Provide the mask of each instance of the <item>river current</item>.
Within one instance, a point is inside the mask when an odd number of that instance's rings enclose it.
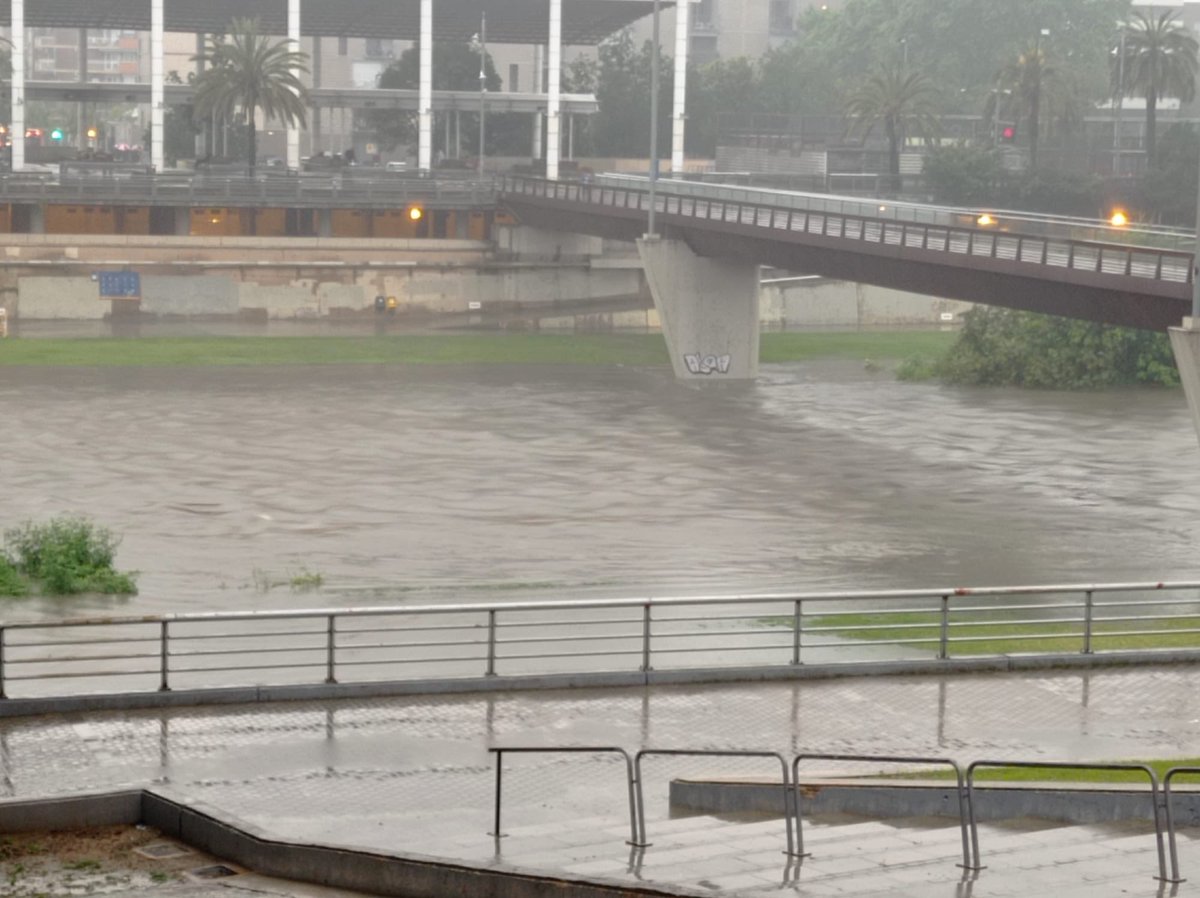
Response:
[[[1200,578],[1200,450],[1181,392],[1161,390],[1061,393],[906,384],[855,361],[765,365],[758,383],[737,387],[680,385],[666,371],[552,367],[333,366],[189,369],[0,369],[0,528],[66,513],[86,515],[122,536],[117,567],[139,571],[140,594],[132,599],[30,600],[9,608],[9,618],[111,610],[126,613],[784,590],[808,591]]]

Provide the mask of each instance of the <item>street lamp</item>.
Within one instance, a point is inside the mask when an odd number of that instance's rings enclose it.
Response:
[[[1114,108],[1114,149],[1113,172],[1115,177],[1119,177],[1121,172],[1122,127],[1125,81],[1126,30],[1122,28],[1120,35],[1120,43],[1116,51],[1118,55],[1118,87],[1116,100]]]
[[[654,0],[653,11],[650,112],[651,116],[649,174],[649,198],[648,237],[652,239],[656,237],[656,191],[658,176],[658,118],[660,23],[660,0]]]
[[[487,75],[486,74],[486,12],[481,12],[481,31],[471,38],[471,48],[480,54],[480,71],[479,75],[480,87],[480,104],[479,147],[477,164],[478,174],[482,179],[484,171],[485,145]]]

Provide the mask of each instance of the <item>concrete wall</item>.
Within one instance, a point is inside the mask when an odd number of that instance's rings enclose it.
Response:
[[[149,314],[166,316],[237,315],[239,308],[239,296],[236,284],[229,277],[199,275],[187,277],[152,275],[142,276],[142,294],[141,311]],[[32,282],[34,278],[25,278],[21,283]]]
[[[17,318],[90,320],[101,319],[111,311],[111,301],[101,301],[99,294],[99,285],[89,277],[70,277],[49,276],[30,279],[22,279],[19,284],[15,309],[10,309],[10,316]]]
[[[810,280],[763,284],[760,296],[760,319],[764,327],[787,329],[830,327],[925,326],[958,323],[964,312],[973,307],[971,303],[915,294],[879,287],[840,281]]]

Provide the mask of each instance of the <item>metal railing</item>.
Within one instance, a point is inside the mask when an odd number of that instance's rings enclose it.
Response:
[[[496,203],[495,182],[490,178],[454,178],[348,174],[344,172],[249,176],[238,174],[178,173],[148,174],[134,172],[94,173],[83,172],[59,174],[0,173],[0,202],[40,202],[82,204],[222,206],[285,206],[295,208],[373,207],[388,208],[419,202],[432,207],[448,206],[491,207]]]
[[[715,222],[769,236],[787,234],[851,243],[877,251],[941,254],[949,259],[990,259],[1020,265],[1175,284],[1190,283],[1193,252],[1127,243],[1029,234],[1004,229],[1004,224],[981,226],[973,215],[950,209],[909,205],[909,214],[901,215],[885,201],[872,205],[846,198],[690,185],[703,191],[684,194],[659,191],[655,203],[656,214],[683,221]],[[501,181],[501,193],[618,210],[649,211],[649,193],[639,185],[624,186],[556,181],[506,175]]]
[[[639,805],[640,793],[635,793],[635,765],[627,751],[619,747],[601,746],[540,747],[532,746],[489,747],[488,751],[496,756],[496,768],[494,802],[494,831],[488,834],[500,839],[504,836],[501,826],[502,804],[502,779],[503,757],[504,753],[580,753],[593,754],[615,753],[623,757],[626,765],[626,776],[628,795],[631,836],[627,843],[635,847],[645,847],[644,824],[639,813]]]
[[[980,760],[971,763],[966,770],[967,803],[969,816],[972,847],[976,869],[982,869],[975,810],[974,773],[980,767],[1006,768],[1088,770],[1144,772],[1150,783],[1150,795],[1155,833],[1158,864],[1158,880],[1171,881],[1167,874],[1164,845],[1164,831],[1162,805],[1157,774],[1150,766],[1140,764],[1065,762],[1047,762]]]
[[[504,753],[617,753],[625,759],[631,836],[627,843],[639,851],[652,846],[647,837],[641,759],[650,755],[703,757],[776,758],[781,764],[782,796],[781,809],[787,832],[786,856],[801,859],[812,856],[804,851],[799,766],[805,760],[827,760],[860,763],[949,766],[954,772],[961,847],[961,868],[974,874],[987,868],[981,861],[976,813],[975,771],[981,768],[1000,768],[1123,771],[1145,774],[1149,782],[1158,866],[1157,880],[1177,884],[1184,881],[1179,874],[1174,821],[1171,812],[1170,781],[1176,774],[1200,774],[1199,767],[1176,767],[1166,773],[1160,790],[1158,777],[1152,767],[1135,763],[1108,763],[988,760],[972,761],[964,768],[956,761],[946,758],[896,755],[862,755],[801,752],[793,756],[790,766],[781,753],[766,751],[663,749],[643,748],[632,759],[624,748],[613,746],[500,746],[487,749],[497,756],[493,836],[501,837],[502,757]],[[1171,873],[1168,877],[1165,842],[1170,844]]]
[[[815,663],[850,666],[881,659],[926,661],[1019,654],[1046,658],[1171,649],[1200,649],[1200,582],[1174,582],[810,593],[784,593],[480,604],[359,607],[0,621],[0,699],[238,686],[435,681],[505,676],[647,674],[654,670],[758,672]]]
[[[1167,830],[1171,869],[1171,877],[1165,881],[1179,883],[1186,881],[1181,877],[1176,838],[1171,785],[1174,776],[1200,774],[1200,767],[1190,766],[1178,766],[1167,770],[1162,779],[1162,791]]]
[[[645,808],[641,760],[647,756],[755,758],[773,758],[779,761],[781,770],[781,793],[782,815],[785,821],[786,835],[786,854],[790,857],[803,857],[802,844],[798,850],[793,832],[793,815],[797,829],[800,822],[792,804],[795,799],[789,782],[787,761],[780,753],[765,751],[723,750],[655,749],[643,749],[637,752],[634,765],[637,800],[637,811],[640,823],[642,843],[640,847],[649,847],[645,818]]]
[[[969,792],[965,784],[963,770],[956,761],[944,758],[898,756],[801,753],[794,758],[792,764],[792,780],[795,791],[795,822],[800,856],[805,857],[811,856],[804,852],[803,844],[801,802],[801,785],[799,777],[799,765],[806,760],[828,760],[861,763],[911,764],[949,766],[954,771],[956,778],[956,791],[962,855],[961,868],[968,870],[982,869],[978,863],[977,838],[968,839]],[[971,855],[974,849],[974,861]]]

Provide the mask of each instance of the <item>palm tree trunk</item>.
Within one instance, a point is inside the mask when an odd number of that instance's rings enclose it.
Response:
[[[887,134],[889,150],[889,172],[891,176],[891,189],[898,194],[901,188],[900,167],[900,161],[899,130],[895,121],[890,116],[885,119],[885,126]]]
[[[1151,168],[1155,165],[1156,147],[1156,119],[1157,91],[1152,88],[1146,91],[1146,145],[1147,167]]]
[[[1038,150],[1040,134],[1040,81],[1036,86],[1031,102],[1030,117],[1030,168],[1036,170],[1038,162]]]
[[[250,175],[254,175],[255,171],[257,154],[257,135],[255,118],[253,112],[248,118],[248,163]]]

